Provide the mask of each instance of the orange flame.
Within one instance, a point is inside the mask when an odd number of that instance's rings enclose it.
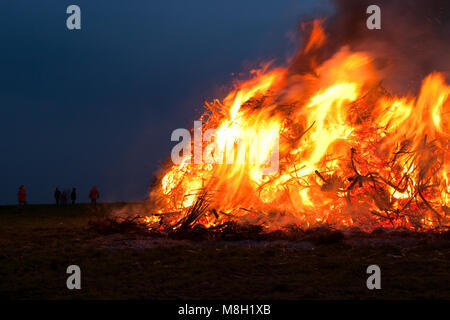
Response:
[[[418,97],[394,97],[379,85],[381,78],[373,69],[371,56],[362,52],[351,52],[347,47],[342,49],[315,69],[313,73],[305,75],[293,74],[282,68],[256,72],[253,78],[242,83],[221,101],[206,102],[206,110],[201,119],[205,122],[202,133],[212,128],[218,129],[203,146],[203,164],[193,164],[188,156],[181,165],[173,165],[162,172],[159,186],[153,189],[150,196],[157,212],[176,212],[179,218],[184,216],[205,190],[211,195],[208,207],[212,210],[199,221],[207,226],[217,225],[227,220],[258,223],[268,228],[278,228],[288,224],[295,224],[306,227],[326,223],[337,227],[358,226],[364,229],[386,226],[414,229],[430,229],[449,225],[450,164],[449,159],[450,89],[441,73],[432,73],[424,80]],[[247,161],[254,151],[255,158],[268,160],[275,144],[279,142],[279,167],[277,173],[270,175],[264,173],[265,164]],[[319,21],[315,21],[304,52],[322,45],[326,38]]]

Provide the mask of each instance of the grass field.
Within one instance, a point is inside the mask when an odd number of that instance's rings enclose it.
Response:
[[[10,299],[243,299],[390,299],[450,298],[450,248],[448,240],[421,240],[409,246],[394,244],[376,245],[371,243],[354,245],[347,242],[304,249],[294,247],[262,245],[250,247],[238,246],[227,243],[191,244],[186,241],[169,246],[162,244],[149,248],[118,248],[93,245],[102,241],[102,236],[88,228],[88,221],[107,214],[121,204],[102,205],[98,212],[93,212],[88,205],[76,205],[63,208],[47,205],[28,206],[22,213],[15,207],[0,207],[0,297]],[[68,290],[66,286],[66,267],[72,264],[80,265],[82,275],[82,290]],[[381,267],[381,290],[368,290],[366,286],[366,267],[375,263]]]

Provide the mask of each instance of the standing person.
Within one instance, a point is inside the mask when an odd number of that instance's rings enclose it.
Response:
[[[71,193],[71,197],[72,205],[75,204],[77,196],[76,189],[77,188],[73,188]]]
[[[61,193],[61,192],[57,187],[54,193],[54,197],[56,202],[56,204],[58,207],[60,203]]]
[[[19,187],[18,195],[17,193],[18,199],[18,207],[21,208],[26,205],[27,201],[26,200],[26,192],[24,184]]]
[[[66,204],[67,206],[67,195],[66,191],[63,191],[61,195],[61,204],[65,206]]]
[[[96,207],[96,203],[98,198],[99,198],[99,192],[96,186],[94,186],[91,190],[89,194],[89,198],[91,199],[91,204],[95,207]]]

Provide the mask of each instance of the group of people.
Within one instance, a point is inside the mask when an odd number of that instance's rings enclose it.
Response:
[[[66,191],[61,192],[58,187],[55,191],[54,194],[54,196],[56,203],[57,206],[62,205],[67,205],[68,200]],[[70,194],[70,197],[72,204],[75,204],[77,197],[77,195],[76,188],[73,188]]]
[[[66,191],[61,192],[57,187],[54,194],[55,201],[57,206],[62,205],[66,205],[68,202],[68,196]],[[23,208],[27,203],[27,195],[26,190],[24,185],[21,185],[17,195],[19,208]],[[100,195],[98,190],[95,185],[90,191],[89,196],[92,205],[95,206]],[[73,187],[70,193],[70,199],[72,204],[75,204],[77,199],[77,189]]]

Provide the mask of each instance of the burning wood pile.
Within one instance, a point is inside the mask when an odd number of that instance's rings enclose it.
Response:
[[[443,74],[436,72],[429,74],[423,81],[420,91],[414,96],[397,96],[383,88],[382,81],[387,76],[378,71],[370,54],[341,47],[329,58],[319,63],[315,52],[326,43],[326,32],[316,20],[300,54],[310,69],[298,73],[291,67],[273,68],[269,65],[252,72],[252,78],[239,84],[222,100],[205,101],[205,112],[200,118],[202,126],[196,134],[203,138],[201,147],[191,142],[195,155],[183,154],[181,164],[167,162],[150,194],[151,208],[145,219],[149,229],[181,233],[202,229],[213,231],[240,225],[252,225],[268,231],[282,230],[288,225],[306,229],[324,225],[339,229],[353,227],[368,231],[381,227],[419,231],[448,229],[450,225],[450,163],[449,159],[450,135],[450,87],[445,81]],[[276,161],[276,171],[268,173],[264,170]],[[253,152],[259,162],[248,161]]]

